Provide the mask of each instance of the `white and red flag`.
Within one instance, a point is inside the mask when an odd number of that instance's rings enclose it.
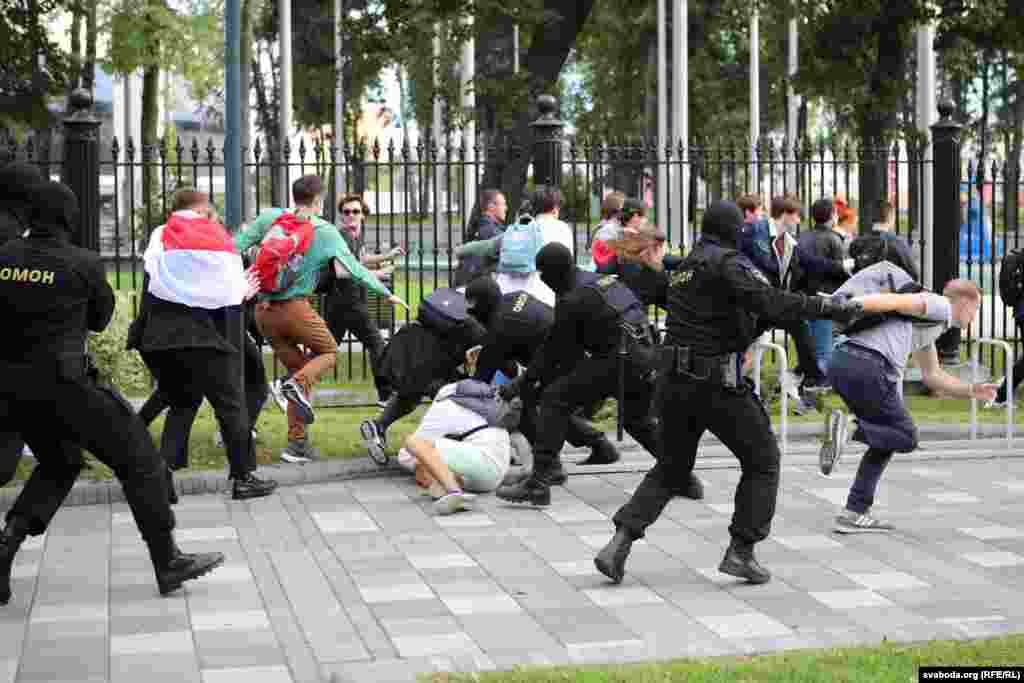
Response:
[[[241,304],[250,289],[241,260],[230,235],[223,226],[193,211],[173,212],[167,224],[154,231],[144,255],[144,266],[149,278],[149,292],[162,300],[205,309],[214,309]]]

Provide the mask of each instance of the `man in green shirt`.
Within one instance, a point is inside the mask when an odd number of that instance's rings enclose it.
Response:
[[[284,290],[261,294],[255,313],[256,324],[290,374],[280,387],[288,402],[288,445],[280,457],[287,462],[306,462],[320,458],[318,452],[309,443],[305,427],[315,419],[310,395],[311,388],[321,376],[335,365],[338,344],[323,320],[308,302],[317,287],[322,269],[331,265],[337,277],[352,278],[396,305],[405,305],[401,298],[394,295],[351,253],[336,227],[318,216],[323,196],[322,182],[317,175],[307,175],[296,180],[292,187],[295,215],[313,222],[315,236],[307,251],[288,264],[295,276]],[[254,222],[235,237],[236,247],[241,254],[260,244],[274,223],[287,210],[277,208],[264,211]]]

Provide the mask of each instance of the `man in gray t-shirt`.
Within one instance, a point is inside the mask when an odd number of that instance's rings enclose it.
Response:
[[[907,273],[887,262],[881,262],[859,272],[836,292],[862,298],[869,294],[876,310],[883,305],[894,313],[879,324],[847,336],[836,349],[829,370],[829,381],[846,404],[858,424],[851,438],[869,445],[850,490],[845,508],[835,519],[835,531],[843,533],[891,531],[893,527],[869,515],[879,480],[893,454],[911,452],[917,448],[917,429],[902,399],[902,376],[908,357],[912,354],[929,389],[950,396],[991,400],[995,395],[997,385],[965,383],[940,369],[934,340],[951,326],[966,328],[976,317],[981,295],[977,285],[967,280],[953,280],[946,285],[941,295],[925,292],[914,294],[876,294],[897,290],[912,280]],[[847,438],[850,423],[843,411],[836,409],[828,417],[826,438],[820,453],[821,472],[828,476],[838,462]]]

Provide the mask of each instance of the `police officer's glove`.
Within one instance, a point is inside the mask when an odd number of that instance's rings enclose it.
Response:
[[[864,314],[863,304],[859,301],[849,298],[842,299],[834,298],[820,297],[821,306],[820,317],[833,320],[845,326],[862,317]]]
[[[522,372],[514,379],[498,388],[498,395],[502,400],[507,402],[519,396],[522,390],[522,387],[525,381],[525,372]]]

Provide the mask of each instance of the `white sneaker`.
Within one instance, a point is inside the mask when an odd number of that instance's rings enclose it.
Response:
[[[433,509],[437,515],[450,515],[467,509],[467,504],[475,498],[475,495],[460,491],[456,491],[447,494],[435,500],[433,504]]]
[[[23,447],[21,455],[26,458],[35,459],[34,453],[26,443]]]

